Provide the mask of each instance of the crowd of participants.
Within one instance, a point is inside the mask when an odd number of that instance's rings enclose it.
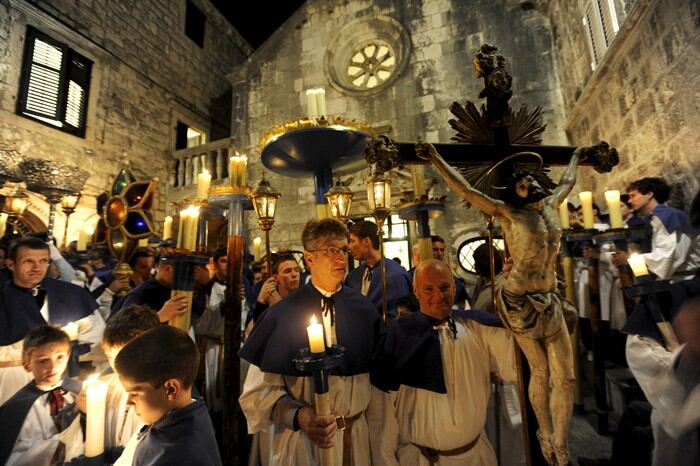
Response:
[[[251,437],[249,465],[318,465],[319,449],[334,447],[337,465],[467,464],[472,465],[525,464],[512,338],[494,314],[492,295],[507,277],[512,263],[497,250],[493,281],[487,244],[474,250],[476,284],[466,283],[448,266],[446,241],[440,236],[431,237],[433,258],[421,261],[416,245],[409,271],[397,261],[381,257],[376,224],[364,220],[350,225],[327,219],[309,221],[300,236],[303,252],[280,251],[267,260],[246,262],[242,286],[241,351],[243,389],[240,401]],[[193,325],[188,333],[165,324],[189,309],[184,296],[171,296],[175,264],[155,248],[139,248],[130,259],[131,277],[114,277],[114,261],[106,250],[92,249],[88,254],[59,249],[40,235],[6,236],[0,242],[3,265],[0,275],[0,464],[16,465],[61,464],[84,454],[85,391],[80,381],[93,372],[108,385],[104,448],[115,454],[115,464],[220,464],[226,381],[223,376],[224,311],[228,267],[226,249],[212,251],[208,266],[197,267],[191,308]],[[666,205],[670,190],[663,180],[656,178],[633,182],[621,200],[626,225],[652,225],[652,249],[643,254],[651,274],[674,285],[660,300],[668,320],[686,324],[676,333],[684,345],[670,349],[638,303],[630,303],[622,297],[627,252],[581,244],[577,252],[581,264],[590,257],[599,258],[602,317],[625,339],[626,353],[616,357],[629,365],[642,391],[641,405],[632,403],[617,432],[614,464],[651,464],[651,449],[633,448],[639,426],[647,422],[653,429],[654,465],[692,443],[679,464],[698,459],[699,424],[676,422],[679,413],[698,409],[687,401],[697,392],[700,330],[697,271],[700,266],[697,219]],[[341,345],[346,350],[341,366],[330,375],[332,417],[315,414],[312,380],[291,363],[298,350],[308,345],[306,328],[312,315],[323,325],[326,346]],[[586,266],[579,266],[577,302],[584,348],[590,348]],[[380,263],[385,261],[389,324],[384,324]],[[678,385],[686,391],[667,406],[658,401]],[[579,211],[569,205],[571,227],[582,228]],[[606,218],[597,211],[595,228],[606,229]],[[501,393],[494,407],[493,389]]]

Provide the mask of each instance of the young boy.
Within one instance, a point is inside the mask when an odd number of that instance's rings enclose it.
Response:
[[[130,341],[136,337],[160,325],[157,314],[148,307],[139,305],[130,305],[113,315],[107,323],[103,337],[102,346],[111,367],[114,371],[114,360],[121,349]],[[143,426],[143,422],[136,416],[128,401],[128,393],[124,390],[115,372],[101,377],[108,384],[107,405],[105,423],[105,448],[113,447],[126,446],[129,438]]]
[[[115,369],[124,388],[129,394],[129,401],[136,413],[147,425],[139,433],[133,461],[133,466],[187,464],[195,464],[203,466],[217,466],[222,464],[212,424],[202,399],[192,400],[192,386],[198,371],[199,355],[196,346],[187,333],[174,327],[161,325],[137,337],[125,345],[117,355],[115,361]]]
[[[80,391],[80,383],[69,379],[63,379],[69,359],[71,346],[69,336],[60,329],[49,326],[42,326],[29,331],[23,341],[22,359],[25,370],[33,374],[34,379],[0,407],[0,464],[38,466],[60,464],[82,454],[84,450],[83,435],[74,395]]]

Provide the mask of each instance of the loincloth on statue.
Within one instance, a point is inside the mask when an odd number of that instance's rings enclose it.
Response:
[[[496,302],[499,315],[505,326],[518,336],[534,339],[544,339],[552,337],[561,331],[563,321],[571,334],[576,323],[576,311],[572,304],[554,291],[519,294],[512,293],[503,287],[498,287],[496,291]]]

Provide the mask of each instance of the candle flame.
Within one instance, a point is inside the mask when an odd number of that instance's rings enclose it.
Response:
[[[87,385],[95,383],[98,379],[99,375],[100,374],[94,373],[86,379],[84,383]]]
[[[317,321],[315,315],[312,315],[311,321],[310,324],[312,325],[316,325],[317,323]]]

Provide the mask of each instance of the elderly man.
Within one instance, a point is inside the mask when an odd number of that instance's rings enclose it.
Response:
[[[416,155],[432,163],[453,191],[487,215],[499,221],[513,260],[513,268],[503,287],[495,291],[498,310],[505,325],[512,331],[530,366],[532,375],[529,387],[529,396],[539,424],[538,436],[543,455],[550,465],[567,465],[569,457],[567,441],[573,403],[573,362],[571,346],[563,311],[569,311],[568,304],[559,295],[557,289],[556,266],[562,232],[558,217],[558,207],[564,201],[576,182],[577,165],[584,156],[593,159],[598,171],[609,171],[618,161],[617,152],[602,141],[596,146],[579,148],[575,150],[557,188],[551,193],[543,186],[541,173],[519,170],[513,173],[504,193],[505,200],[495,199],[473,188],[455,168],[451,167],[430,144],[421,143],[416,146]]]
[[[370,465],[369,429],[365,414],[370,398],[369,374],[372,350],[381,330],[382,322],[371,302],[357,291],[342,285],[347,269],[348,229],[341,223],[333,219],[309,220],[302,235],[305,259],[311,273],[311,281],[278,303],[271,306],[261,316],[240,352],[241,357],[251,363],[240,399],[240,404],[247,418],[249,434],[271,429],[273,433],[270,451],[262,452],[262,465],[302,466],[319,464],[319,448],[333,448],[337,466]],[[300,372],[292,361],[298,350],[309,346],[306,329],[313,317],[323,323],[326,347],[337,345],[345,348],[342,364],[330,373],[329,396],[333,413],[343,417],[342,424],[346,427],[341,436],[336,434],[336,416],[320,416],[315,413],[313,381],[309,374]]]
[[[506,381],[516,380],[513,340],[505,329],[486,326],[501,324],[495,316],[477,311],[452,311],[455,293],[455,282],[449,267],[438,259],[428,259],[415,268],[414,292],[420,304],[420,311],[407,315],[388,326],[386,337],[380,346],[372,375],[372,384],[389,394],[374,389],[372,404],[368,414],[369,423],[384,422],[384,428],[372,436],[372,459],[375,466],[396,465],[407,466],[449,465],[496,466],[496,457],[484,433],[491,383],[491,373],[495,372]],[[488,325],[479,324],[473,318],[480,320]]]

